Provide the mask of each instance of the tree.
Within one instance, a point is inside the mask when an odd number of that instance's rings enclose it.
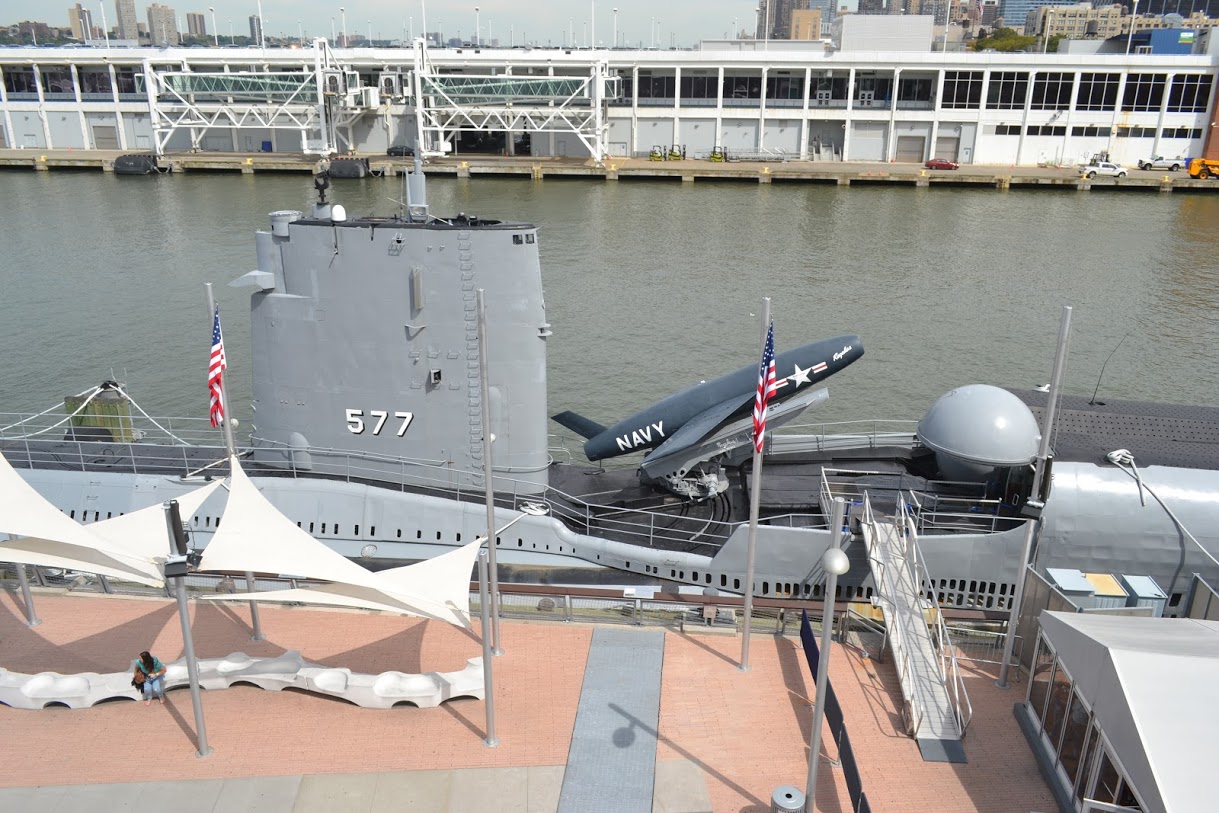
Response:
[[[1005,52],[1026,51],[1032,49],[1036,41],[1035,37],[1017,34],[1012,28],[1000,27],[995,29],[987,36],[981,38],[975,42],[974,47],[975,51],[991,50]]]

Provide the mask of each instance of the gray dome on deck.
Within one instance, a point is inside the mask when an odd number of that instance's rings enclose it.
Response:
[[[922,443],[935,452],[942,473],[950,479],[978,481],[986,479],[994,469],[1026,465],[1034,459],[1040,439],[1039,427],[1031,411],[1018,397],[1003,389],[989,385],[969,385],[957,388],[940,397],[918,424],[917,435]]]

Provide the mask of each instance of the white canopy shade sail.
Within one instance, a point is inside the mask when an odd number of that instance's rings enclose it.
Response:
[[[162,503],[158,503],[130,513],[84,526],[66,516],[32,487],[0,455],[0,531],[21,537],[0,542],[0,561],[83,571],[157,587],[164,584],[161,565],[169,551],[169,537]],[[183,515],[193,514],[221,483],[216,481],[177,498]]]
[[[152,563],[143,563],[129,558],[111,555],[101,549],[70,544],[42,538],[23,537],[6,541],[0,541],[0,561],[87,572],[127,581],[131,581],[153,587],[160,587],[164,583],[160,568]]]
[[[22,537],[38,537],[87,548],[100,546],[98,539],[83,526],[67,516],[41,495],[17,473],[4,457],[0,454],[0,532]]]
[[[333,584],[290,590],[208,596],[214,600],[292,602],[366,608],[433,618],[465,627],[469,625],[469,579],[480,543],[475,542],[419,564],[380,573],[371,572],[324,545],[277,511],[248,478],[236,458],[232,460],[229,498],[220,525],[205,548],[198,570],[217,572],[261,572],[327,581]],[[414,568],[424,568],[416,574],[403,575]]]
[[[87,527],[91,532],[105,540],[108,550],[146,561],[163,562],[170,551],[170,545],[163,501],[129,513],[97,522]],[[222,484],[224,479],[219,479],[172,499],[177,500],[181,517],[185,523],[202,505]]]

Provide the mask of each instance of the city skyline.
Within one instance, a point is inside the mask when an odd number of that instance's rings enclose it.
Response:
[[[505,0],[476,0],[455,8],[453,3],[391,2],[387,0],[353,0],[349,2],[310,0],[261,0],[266,37],[330,37],[341,38],[344,8],[349,37],[368,38],[370,26],[373,40],[400,40],[405,32],[422,36],[424,7],[430,33],[471,41],[477,20],[483,42],[496,40],[501,45],[524,43],[583,46],[594,36],[601,48],[613,45],[615,16],[620,45],[664,48],[695,45],[699,40],[732,37],[738,32],[754,32],[759,4],[737,0],[681,0],[666,5],[658,17],[656,4],[635,0],[606,0],[577,3],[540,0],[526,8]],[[173,0],[172,5],[182,33],[187,33],[186,14],[203,14],[208,35],[228,36],[230,28],[237,37],[248,35],[250,17],[258,15],[258,0]],[[0,23],[8,25],[27,20],[44,22],[51,27],[68,28],[68,2],[49,9],[45,0],[0,0]],[[105,0],[105,20],[113,36],[117,17],[114,0]],[[98,0],[86,0],[80,4],[94,15],[94,24],[100,27],[102,17]],[[136,16],[143,21],[151,1],[136,0]]]

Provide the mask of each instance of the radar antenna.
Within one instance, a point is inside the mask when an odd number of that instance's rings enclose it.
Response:
[[[1106,359],[1102,366],[1101,370],[1098,376],[1098,381],[1092,397],[1088,403],[1090,405],[1097,405],[1096,396],[1106,367],[1108,363],[1124,341],[1130,334],[1129,330],[1117,344]],[[1104,405],[1103,402],[1099,405]]]

